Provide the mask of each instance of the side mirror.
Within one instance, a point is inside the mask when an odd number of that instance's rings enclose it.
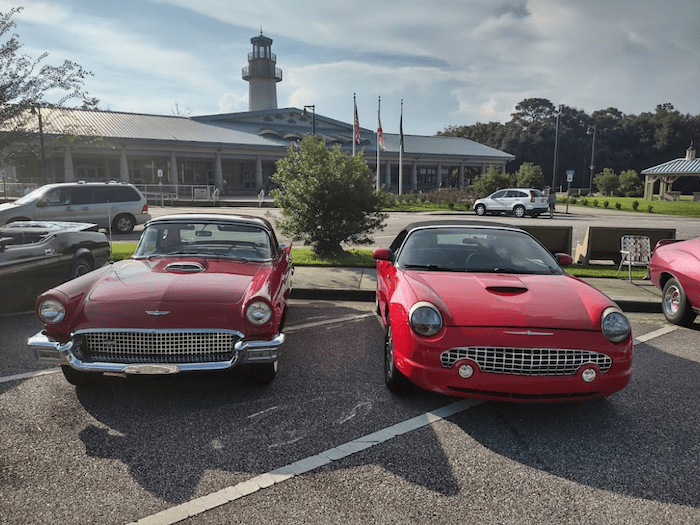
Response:
[[[392,257],[391,250],[384,248],[375,249],[372,255],[374,259],[379,260],[391,261]]]
[[[47,207],[48,203],[46,199],[45,198],[41,198],[43,199],[38,200],[35,205],[38,209],[39,208]]]
[[[561,266],[568,266],[572,264],[573,264],[573,257],[565,253],[557,253],[556,252],[555,257]]]

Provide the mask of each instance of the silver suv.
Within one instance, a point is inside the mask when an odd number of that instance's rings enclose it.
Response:
[[[539,214],[547,212],[548,208],[547,200],[540,190],[533,189],[509,188],[499,190],[495,192],[488,197],[476,200],[474,206],[475,213],[480,216],[487,214],[498,214],[505,213],[512,214],[519,218],[529,215],[537,218]]]
[[[20,220],[49,220],[93,223],[102,228],[110,228],[117,233],[130,233],[135,225],[144,223],[150,219],[147,201],[141,192],[131,184],[114,182],[104,183],[93,183],[77,182],[50,184],[39,188],[14,202],[0,204],[0,225]]]

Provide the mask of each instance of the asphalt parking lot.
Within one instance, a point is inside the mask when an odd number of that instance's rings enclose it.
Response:
[[[268,387],[250,383],[241,372],[149,378],[106,377],[97,389],[74,388],[51,368],[37,365],[23,344],[41,326],[30,312],[0,318],[0,524],[184,523],[189,524],[267,523],[533,523],[632,523],[657,524],[700,523],[700,420],[699,395],[700,349],[697,344],[700,322],[690,329],[669,326],[660,314],[630,314],[636,343],[632,383],[627,388],[604,401],[556,405],[520,405],[466,401],[414,390],[398,396],[385,389],[382,378],[382,330],[370,303],[293,300],[279,375]]]

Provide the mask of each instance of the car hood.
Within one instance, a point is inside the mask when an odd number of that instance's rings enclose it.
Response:
[[[446,319],[446,324],[457,326],[484,326],[535,327],[570,330],[600,330],[600,315],[603,309],[614,304],[609,298],[584,282],[567,275],[525,275],[473,273],[409,272],[408,281],[419,300],[427,300],[445,309],[451,319]]]
[[[114,264],[112,269],[93,284],[84,302],[80,328],[103,326],[141,328],[182,326],[199,327],[232,327],[240,323],[242,304],[251,293],[259,292],[265,294],[254,283],[264,281],[269,268],[268,264],[225,261],[216,261],[194,258],[186,259],[129,260]]]

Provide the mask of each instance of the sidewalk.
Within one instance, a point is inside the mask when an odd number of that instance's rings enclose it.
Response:
[[[367,268],[305,267],[294,267],[292,298],[301,299],[340,300],[373,301],[376,288],[376,270]],[[661,292],[648,280],[635,280],[629,281],[621,276],[620,278],[583,278],[582,280],[595,287],[616,302],[625,312],[660,312]]]

